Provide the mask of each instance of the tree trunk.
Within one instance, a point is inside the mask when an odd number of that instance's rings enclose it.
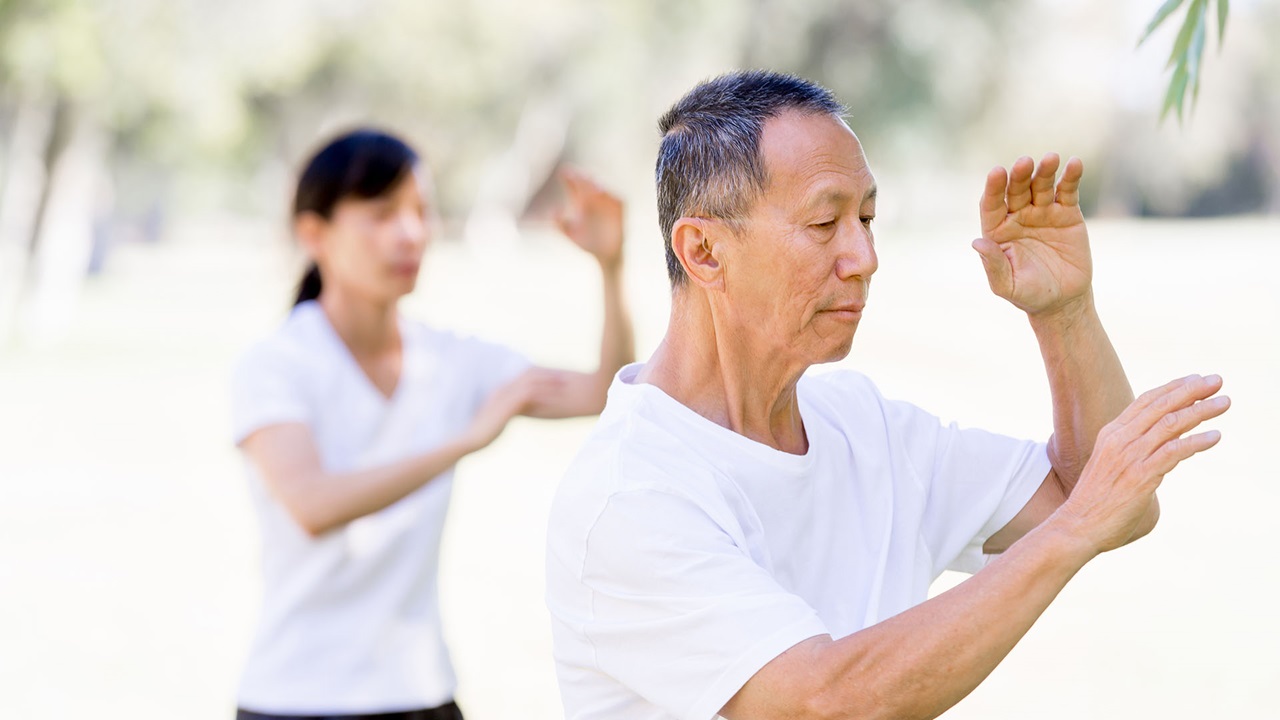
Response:
[[[34,92],[27,92],[20,98],[7,154],[9,162],[0,199],[0,347],[12,339],[25,287],[30,254],[47,180],[45,158],[53,133],[56,106],[50,99]]]
[[[66,333],[72,322],[83,281],[88,271],[92,250],[96,206],[106,157],[106,136],[95,117],[79,108],[69,107],[70,128],[67,140],[51,164],[52,171],[33,258],[31,295],[24,314],[26,329],[36,341],[56,340]]]

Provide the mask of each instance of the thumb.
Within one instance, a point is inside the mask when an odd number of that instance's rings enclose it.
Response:
[[[973,240],[972,246],[978,253],[982,261],[991,290],[998,296],[1007,299],[1011,297],[1013,290],[1012,266],[1008,258],[997,243],[984,236]]]
[[[573,226],[568,209],[563,207],[555,211],[552,218],[554,224],[561,233],[572,238],[573,232]]]

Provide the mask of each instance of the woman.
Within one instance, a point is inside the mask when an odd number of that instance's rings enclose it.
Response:
[[[559,225],[569,238],[599,261],[604,281],[605,318],[600,366],[594,374],[530,368],[526,359],[506,348],[436,330],[398,315],[397,301],[414,289],[423,254],[431,240],[434,214],[428,176],[414,151],[398,139],[374,130],[357,130],[334,139],[309,161],[299,179],[293,210],[294,232],[312,262],[290,316],[274,334],[251,349],[236,368],[233,383],[234,438],[244,455],[263,539],[264,607],[239,692],[239,718],[320,717],[461,718],[453,699],[455,680],[441,632],[436,579],[441,535],[455,462],[491,443],[515,414],[555,418],[599,413],[612,374],[634,358],[630,323],[621,299],[621,202],[576,173],[564,175],[569,199]]]

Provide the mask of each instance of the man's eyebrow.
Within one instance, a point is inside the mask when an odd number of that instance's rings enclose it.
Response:
[[[842,205],[850,199],[850,195],[843,190],[831,188],[821,192],[812,198],[808,205],[815,206],[831,203],[830,204]]]
[[[841,189],[832,188],[822,192],[811,198],[806,206],[813,209],[828,203],[836,205],[843,205],[853,199],[853,196]],[[860,204],[863,204],[876,198],[877,194],[877,186],[873,184],[864,194]]]

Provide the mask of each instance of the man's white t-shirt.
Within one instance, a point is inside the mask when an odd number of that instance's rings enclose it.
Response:
[[[452,468],[392,505],[312,539],[269,492],[252,463],[245,462],[262,538],[263,602],[257,630],[238,693],[240,708],[278,714],[374,713],[438,706],[452,698],[456,680],[442,637],[437,591],[437,571],[441,535],[452,484]],[[282,423],[303,423],[310,429],[326,472],[341,473],[385,465],[429,451],[463,431],[488,394],[528,366],[524,357],[503,347],[443,332],[401,318],[403,357],[401,377],[390,399],[374,387],[330,324],[318,302],[299,304],[276,332],[250,349],[235,367],[232,384],[233,439],[238,444],[259,428]]]
[[[765,664],[799,642],[821,634],[840,639],[926,600],[930,583],[946,568],[974,572],[984,565],[983,542],[1018,514],[1051,469],[1044,445],[947,425],[913,405],[884,399],[866,377],[848,370],[804,377],[797,389],[809,450],[802,456],[780,452],[710,422],[653,386],[633,382],[641,366],[631,364],[615,378],[600,423],[568,471],[552,507],[548,536],[547,593],[562,700],[569,720],[709,720]]]

